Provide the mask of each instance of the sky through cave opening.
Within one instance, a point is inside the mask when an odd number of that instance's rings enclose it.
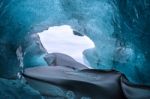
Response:
[[[73,29],[68,25],[63,25],[61,26],[57,26],[49,27],[48,30],[46,30],[42,32],[38,33],[40,37],[40,39],[43,45],[48,52],[49,53],[57,52],[58,53],[63,53],[68,55],[72,57],[77,61],[83,64],[88,65],[86,60],[83,58],[83,54],[82,53],[85,49],[92,48],[94,47],[94,43],[86,36],[75,35],[73,32]]]

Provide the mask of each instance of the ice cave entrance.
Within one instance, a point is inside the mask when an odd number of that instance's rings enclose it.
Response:
[[[93,42],[86,36],[84,36],[74,35],[73,30],[70,26],[66,25],[61,25],[63,26],[59,26],[49,27],[49,29],[44,31],[40,33],[38,33],[40,37],[42,43],[45,48],[48,52],[49,53],[57,52],[66,54],[72,57],[77,61],[86,65],[88,65],[83,57],[83,56],[82,52],[86,49],[91,48],[95,47],[94,46]]]

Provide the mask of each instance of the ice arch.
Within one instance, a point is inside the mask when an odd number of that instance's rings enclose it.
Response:
[[[49,26],[53,26],[65,24],[71,25],[73,29],[88,36],[95,44],[95,48],[85,51],[84,54],[94,68],[103,69],[115,69],[125,74],[130,81],[134,83],[142,84],[146,84],[150,85],[149,74],[150,70],[149,65],[150,59],[149,40],[150,34],[149,36],[150,31],[149,27],[150,23],[149,10],[150,12],[150,1],[148,0],[111,0],[89,0],[87,3],[87,0],[31,0],[13,0],[1,0],[0,3],[0,39],[0,60],[1,58],[0,67],[0,76],[3,77],[8,78],[13,75],[16,76],[16,74],[19,70],[18,66],[19,62],[16,55],[16,50],[22,45],[22,52],[24,56],[24,62],[25,66],[30,66],[47,65],[43,60],[43,56],[47,53],[44,49],[39,49],[40,42],[37,43],[38,39],[39,38],[32,34],[36,33],[48,28]],[[39,50],[34,51],[38,48]]]

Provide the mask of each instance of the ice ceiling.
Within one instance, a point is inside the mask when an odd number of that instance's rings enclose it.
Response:
[[[10,78],[15,77],[18,71],[20,71],[19,66],[23,63],[25,68],[30,67],[43,65],[47,65],[43,58],[43,56],[47,53],[46,50],[41,48],[41,44],[38,41],[39,38],[34,33],[40,32],[46,29],[50,26],[57,26],[65,24],[69,25],[76,31],[80,33],[88,36],[95,44],[95,48],[85,50],[83,53],[86,58],[90,64],[93,68],[102,69],[114,69],[119,71],[126,75],[128,79],[132,82],[142,84],[150,85],[150,74],[149,76],[150,68],[149,66],[150,62],[150,49],[149,45],[150,39],[150,28],[149,30],[150,22],[150,0],[31,0],[0,0],[0,64],[0,76],[6,78]]]

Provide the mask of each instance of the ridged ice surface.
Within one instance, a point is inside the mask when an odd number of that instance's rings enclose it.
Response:
[[[150,23],[150,0],[31,0],[0,0],[0,60],[0,76],[9,78],[9,76],[14,75],[19,71],[18,66],[19,66],[19,62],[16,55],[16,51],[19,46],[22,46],[22,52],[24,52],[24,66],[30,66],[46,65],[43,59],[43,57],[46,53],[44,49],[40,50],[37,42],[34,36],[30,37],[32,33],[36,33],[48,28],[50,26],[64,25],[69,25],[76,31],[83,34],[87,35],[95,44],[95,48],[85,50],[83,53],[86,58],[90,64],[93,68],[102,69],[115,69],[124,73],[131,82],[142,84],[146,84],[150,85],[150,74],[149,76],[150,69],[149,65],[150,59],[150,52],[149,48],[150,36],[150,31],[149,27]]]

